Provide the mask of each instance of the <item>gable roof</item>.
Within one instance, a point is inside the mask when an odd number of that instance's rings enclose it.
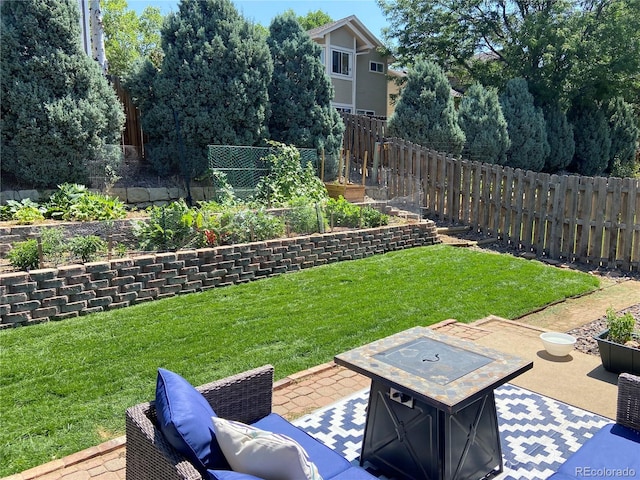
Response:
[[[359,19],[354,15],[311,29],[307,32],[313,40],[324,38],[327,34],[340,28],[345,27],[352,32],[356,39],[357,51],[364,51],[384,46]]]

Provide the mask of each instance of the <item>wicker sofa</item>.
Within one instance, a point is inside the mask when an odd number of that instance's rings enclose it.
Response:
[[[576,451],[549,480],[569,480],[583,478],[637,478],[640,474],[640,377],[624,373],[619,376],[618,383],[618,394],[616,422],[606,425]]]
[[[348,461],[285,420],[272,412],[273,368],[270,364],[252,370],[216,381],[196,388],[211,406],[218,417],[254,425],[259,428],[291,436],[305,448],[311,460],[315,463],[325,479],[344,480],[371,480],[375,478],[359,467],[351,465]],[[154,402],[148,402],[128,408],[126,412],[126,480],[189,480],[212,479],[206,473],[202,473],[188,460],[172,447],[160,430]],[[212,477],[228,479],[237,477],[224,475]],[[249,476],[237,478],[256,478]]]

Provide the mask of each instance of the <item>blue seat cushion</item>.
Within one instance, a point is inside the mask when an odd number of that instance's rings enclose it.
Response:
[[[365,469],[353,466],[345,471],[330,479],[331,480],[377,480],[377,477],[369,474]]]
[[[258,477],[248,474],[233,471],[229,470],[207,470],[208,477],[204,477],[210,480],[263,480]]]
[[[633,470],[638,474],[640,470],[640,432],[615,424],[609,424],[601,429],[576,452],[558,469],[558,473],[563,475],[553,476],[554,480],[560,480],[566,478],[612,478],[612,476],[624,476],[624,473],[611,473]]]
[[[200,472],[204,472],[208,469],[228,469],[229,466],[216,441],[211,418],[216,415],[212,408],[202,394],[195,389],[189,382],[179,375],[171,371],[159,368],[157,378],[155,403],[158,426],[169,443],[189,460]]]
[[[350,468],[351,464],[343,457],[318,441],[302,430],[296,427],[277,414],[272,413],[252,424],[258,428],[288,436],[300,444],[311,460],[317,467],[322,478],[325,479],[330,479]]]

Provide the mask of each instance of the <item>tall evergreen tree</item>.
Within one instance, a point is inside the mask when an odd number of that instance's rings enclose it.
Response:
[[[406,83],[397,102],[395,110],[388,122],[388,134],[402,138],[426,147],[455,154],[460,154],[465,141],[464,133],[458,123],[458,116],[450,92],[450,85],[442,69],[434,63],[420,60],[409,70]]]
[[[633,177],[638,168],[636,161],[636,154],[638,147],[638,141],[640,129],[638,123],[640,119],[634,114],[633,107],[629,104],[621,97],[617,97],[609,102],[607,110],[607,114],[609,122],[611,142],[608,170],[613,176],[628,177]]]
[[[510,145],[506,121],[502,112],[496,90],[491,88],[487,89],[477,82],[469,88],[461,101],[458,113],[460,126],[464,132],[466,139],[463,154],[474,160],[490,163],[501,164],[506,163],[506,152]]]
[[[331,103],[334,94],[333,88],[320,59],[320,48],[302,28],[293,14],[287,13],[274,18],[270,26],[270,34],[267,41],[271,52],[274,66],[273,76],[269,89],[269,96],[271,104],[271,116],[268,124],[271,138],[279,142],[306,148],[324,149],[326,154],[337,158],[344,130],[344,125],[340,116]]]
[[[562,110],[557,102],[550,105],[546,105],[543,109],[546,125],[547,137],[550,149],[544,166],[544,170],[551,173],[565,169],[572,161],[575,150],[575,144],[572,125],[568,121],[566,115]]]
[[[113,89],[102,74],[99,65],[82,50],[78,4],[76,0],[23,0],[0,3],[2,40],[0,48],[1,94],[1,111],[2,173],[12,175],[18,182],[35,187],[52,187],[65,182],[88,183],[88,162],[109,162],[117,160],[119,137],[124,120],[122,108]]]
[[[178,12],[168,15],[162,30],[162,48],[165,54],[160,70],[154,73],[148,62],[141,65],[127,83],[142,112],[142,125],[149,138],[147,153],[153,165],[159,173],[179,171],[188,179],[207,168],[207,144],[257,145],[267,138],[268,92],[273,66],[266,40],[255,27],[240,15],[230,0],[181,0]]]
[[[533,97],[529,92],[527,82],[524,78],[515,78],[508,81],[505,90],[500,97],[500,102],[504,116],[507,122],[509,137],[512,143],[507,153],[507,165],[517,168],[539,171],[544,167],[546,158],[549,154],[549,148],[544,117],[541,109],[535,107]]]
[[[606,170],[609,163],[609,155],[611,147],[611,142],[609,126],[603,110],[595,103],[581,104],[573,106],[569,113],[569,118],[574,127],[575,152],[571,169],[579,174],[591,176],[602,175]]]

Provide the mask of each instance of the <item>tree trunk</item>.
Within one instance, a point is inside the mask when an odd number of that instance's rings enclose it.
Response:
[[[91,34],[92,54],[94,59],[98,62],[102,69],[104,74],[106,74],[108,70],[108,64],[106,56],[104,38],[104,31],[99,0],[90,0],[90,20]]]

